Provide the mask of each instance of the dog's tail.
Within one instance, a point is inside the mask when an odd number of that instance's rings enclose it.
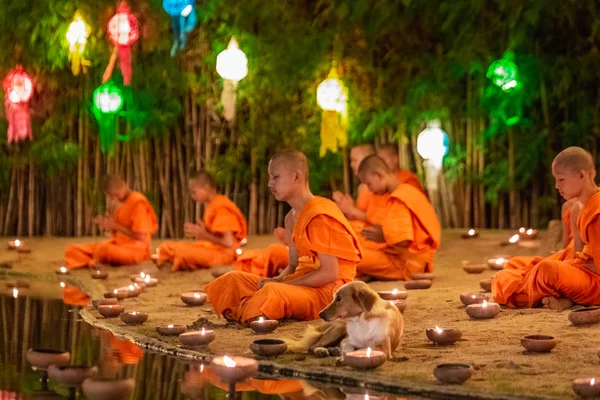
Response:
[[[341,321],[336,321],[332,322],[325,322],[318,326],[309,325],[300,340],[290,340],[286,341],[288,347],[288,351],[294,353],[304,353],[312,350],[317,347],[322,347],[337,346],[347,335],[345,323]]]

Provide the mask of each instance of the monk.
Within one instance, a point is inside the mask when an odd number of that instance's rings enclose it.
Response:
[[[273,277],[277,276],[287,267],[289,259],[288,256],[288,246],[287,235],[284,228],[279,227],[274,230],[273,234],[278,243],[269,244],[265,249],[253,249],[244,251],[237,259],[234,266],[235,270],[255,274],[264,277]]]
[[[320,311],[332,300],[334,292],[343,285],[353,280],[356,272],[356,264],[361,260],[361,252],[357,237],[339,208],[332,201],[312,194],[308,185],[308,160],[302,152],[292,150],[279,153],[272,157],[268,165],[269,188],[277,200],[288,202],[292,209],[285,218],[285,227],[289,244],[289,266],[275,278],[265,278],[246,272],[232,271],[216,279],[204,288],[216,313],[231,321],[248,323],[262,317],[269,319],[291,318],[301,320],[316,320]]]
[[[106,241],[89,244],[75,245],[69,245],[65,250],[65,267],[72,269],[95,266],[98,268],[99,264],[122,265],[132,265],[150,259],[150,245],[151,237],[158,227],[157,217],[150,203],[143,194],[131,190],[123,180],[114,176],[108,176],[103,179],[102,189],[109,201],[116,205],[113,216],[97,216],[95,221],[98,226],[111,232],[111,238]]]
[[[170,264],[172,271],[203,269],[219,264],[232,264],[236,258],[236,252],[239,248],[241,240],[247,236],[247,227],[246,220],[239,208],[229,199],[225,196],[217,193],[214,178],[207,171],[199,171],[189,179],[189,188],[193,201],[207,205],[206,206],[202,222],[184,224],[184,232],[186,236],[196,239],[194,243],[169,241],[165,242],[159,247],[156,259],[159,267]]]
[[[552,164],[552,173],[555,178],[555,185],[562,197],[566,200],[577,199],[571,210],[572,214],[579,215],[574,236],[574,257],[564,261],[548,258],[541,260],[526,273],[505,301],[515,307],[535,307],[543,304],[553,309],[567,309],[575,302],[583,305],[600,304],[600,280],[594,260],[600,260],[600,193],[595,181],[596,171],[591,154],[579,147],[569,147],[557,155]]]
[[[363,258],[357,267],[357,273],[368,275],[381,280],[410,280],[413,273],[433,272],[433,260],[436,252],[440,245],[441,229],[439,221],[433,208],[422,191],[409,184],[399,182],[397,177],[380,157],[373,155],[362,160],[359,169],[359,177],[362,183],[366,184],[371,192],[379,196],[387,194],[389,198],[384,209],[385,217],[380,225],[376,225],[364,228],[360,234],[368,240],[378,244],[379,248],[365,248],[363,252]]]
[[[399,164],[398,149],[397,145],[392,144],[388,144],[379,147],[376,152],[376,155],[382,159],[393,173],[395,173],[399,183],[406,183],[412,185],[419,190],[423,191],[422,185],[416,175],[408,170],[403,170],[399,168]]]

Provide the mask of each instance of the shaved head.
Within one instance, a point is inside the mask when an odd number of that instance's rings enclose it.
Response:
[[[363,144],[361,145],[355,146],[351,149],[350,156],[350,165],[355,175],[358,175],[358,168],[363,159],[370,155],[375,154],[375,147],[371,144]]]
[[[587,151],[580,147],[573,146],[561,151],[555,158],[552,165],[554,168],[570,170],[574,172],[585,171],[595,171],[595,165],[591,154]]]
[[[387,165],[392,171],[396,171],[399,167],[398,146],[393,144],[387,144],[378,148],[376,154],[381,158],[382,158]]]
[[[309,169],[307,156],[303,152],[296,150],[285,150],[275,154],[271,157],[270,162],[274,165],[283,167],[289,171],[301,171],[306,181],[308,181]]]
[[[382,175],[386,175],[392,172],[383,159],[375,155],[370,155],[363,160],[360,164],[358,172],[358,175],[362,177],[367,174],[377,173]]]
[[[209,186],[214,189],[216,185],[214,177],[208,172],[203,170],[194,173],[190,178],[190,182],[197,185],[205,186]]]
[[[101,188],[103,192],[107,192],[113,189],[119,189],[124,187],[128,185],[120,177],[113,175],[107,175],[105,176],[104,176],[101,182]]]

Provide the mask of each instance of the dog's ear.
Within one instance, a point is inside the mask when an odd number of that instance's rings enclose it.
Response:
[[[371,311],[374,305],[377,300],[377,295],[368,288],[360,288],[355,294],[357,301],[361,306],[364,311]]]

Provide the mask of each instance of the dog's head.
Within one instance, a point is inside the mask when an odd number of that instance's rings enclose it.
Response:
[[[370,312],[378,299],[378,294],[374,291],[364,282],[356,281],[344,285],[335,293],[333,301],[318,315],[325,321],[331,321],[339,318],[343,319],[361,315],[364,312]]]

